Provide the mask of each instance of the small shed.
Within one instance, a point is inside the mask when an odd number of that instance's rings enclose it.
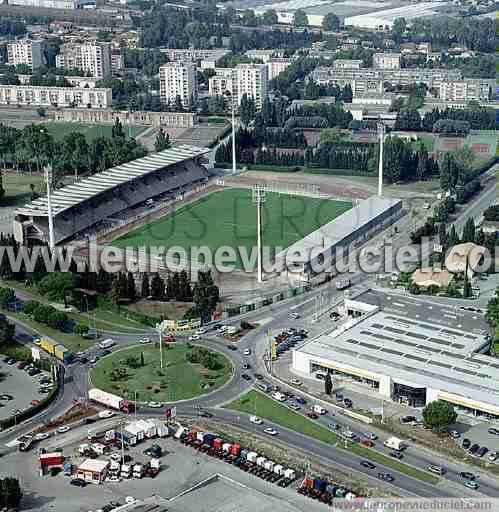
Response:
[[[106,476],[108,469],[109,465],[109,461],[96,459],[87,459],[77,468],[77,477],[82,479],[87,482],[99,484],[103,482]]]

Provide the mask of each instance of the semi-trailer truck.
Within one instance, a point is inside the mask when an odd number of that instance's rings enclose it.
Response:
[[[101,390],[97,388],[91,388],[88,392],[89,399],[97,403],[113,409],[121,411],[127,413],[133,412],[133,402],[132,402],[121,397]]]

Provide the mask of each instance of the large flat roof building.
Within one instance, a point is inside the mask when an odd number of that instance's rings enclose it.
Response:
[[[430,318],[423,310],[425,303],[418,299],[408,299],[420,314],[410,315],[406,309],[402,315],[396,308],[405,309],[405,305],[396,296],[392,297],[393,307],[381,308],[371,296],[369,301],[363,301],[362,296],[357,300],[345,300],[345,310],[362,316],[353,315],[335,329],[297,347],[293,352],[293,370],[309,376],[318,371],[329,371],[334,374],[362,382],[377,390],[382,397],[412,406],[421,407],[435,400],[444,400],[461,409],[499,417],[499,360],[482,354],[488,350],[490,342],[484,330],[449,326],[445,317],[454,316],[443,311]]]

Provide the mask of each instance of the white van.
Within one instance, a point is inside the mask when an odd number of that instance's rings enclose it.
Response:
[[[271,397],[280,402],[284,402],[286,400],[286,396],[283,394],[279,392],[274,392]]]
[[[325,415],[327,412],[325,408],[317,404],[316,404],[312,406],[312,411],[317,414],[321,415]]]
[[[103,340],[99,345],[100,349],[106,349],[110,348],[115,345],[115,341],[111,339],[105,339],[107,340]]]

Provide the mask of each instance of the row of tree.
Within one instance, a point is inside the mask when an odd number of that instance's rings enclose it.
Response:
[[[22,129],[18,129],[0,124],[0,162],[4,168],[9,167],[31,171],[34,170],[41,171],[43,166],[50,163],[53,169],[55,185],[63,175],[87,173],[92,174],[146,155],[146,150],[132,138],[126,136],[121,124],[118,119],[113,129],[111,137],[98,137],[89,142],[81,132],[70,132],[58,141],[44,128],[39,125],[28,125]]]

